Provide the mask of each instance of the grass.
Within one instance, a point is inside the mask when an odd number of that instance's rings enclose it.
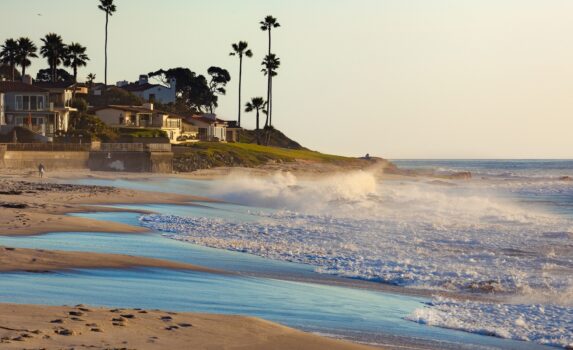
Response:
[[[293,162],[299,160],[318,162],[338,163],[342,163],[355,161],[355,158],[330,155],[304,149],[299,150],[242,143],[232,143],[201,142],[193,144],[174,148],[175,157],[174,164],[178,171],[191,171],[202,168],[208,168],[222,166],[235,166],[254,167],[272,162]]]

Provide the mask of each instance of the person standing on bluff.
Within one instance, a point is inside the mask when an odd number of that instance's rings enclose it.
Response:
[[[43,164],[39,164],[38,169],[40,178],[43,178],[43,176],[45,172],[45,168]]]

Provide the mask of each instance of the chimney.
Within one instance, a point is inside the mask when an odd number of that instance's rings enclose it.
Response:
[[[152,110],[154,109],[154,107],[153,103],[144,103],[143,106],[145,108]]]
[[[143,74],[139,76],[139,85],[143,85],[148,83],[148,76]]]
[[[32,77],[30,75],[26,74],[26,75],[22,77],[22,82],[26,84],[32,85]]]

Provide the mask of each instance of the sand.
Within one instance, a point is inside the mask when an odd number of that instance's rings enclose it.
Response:
[[[0,348],[5,349],[161,349],[210,349],[248,349],[301,350],[320,349],[329,350],[374,349],[367,346],[330,339],[299,331],[270,322],[250,317],[167,312],[153,310],[131,309],[112,309],[94,308],[78,305],[71,307],[64,307],[0,304]]]
[[[44,272],[76,268],[134,268],[138,267],[161,268],[188,270],[214,273],[218,271],[190,264],[149,258],[126,255],[85,252],[61,251],[37,249],[30,249],[7,247],[0,246],[0,272],[12,272],[16,271],[39,272]]]
[[[131,226],[119,223],[105,222],[68,216],[63,214],[78,212],[117,211],[117,209],[102,207],[107,204],[130,204],[143,203],[166,204],[181,204],[199,200],[206,201],[210,199],[199,197],[138,191],[101,186],[70,185],[54,183],[44,179],[31,178],[24,181],[11,178],[0,178],[0,235],[25,235],[40,234],[50,232],[106,232],[129,233],[147,232],[144,228]]]

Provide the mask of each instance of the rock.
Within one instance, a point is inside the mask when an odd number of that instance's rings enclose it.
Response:
[[[94,327],[96,328],[91,328],[90,331],[95,332],[102,332],[104,331],[100,328]]]
[[[49,322],[52,323],[60,324],[64,322],[62,319],[56,319]]]
[[[190,327],[192,327],[192,324],[188,323],[178,323],[178,326],[185,328]]]
[[[569,176],[562,176],[558,178],[560,179],[558,180],[563,181],[573,181],[573,177]]]
[[[54,331],[56,334],[64,336],[71,336],[77,334],[73,331],[65,328],[59,328]]]
[[[163,321],[171,321],[172,319],[172,317],[170,316],[162,316],[160,319]]]
[[[71,311],[67,314],[74,316],[83,316],[84,314],[83,312],[79,311]]]
[[[166,330],[174,330],[179,329],[179,327],[174,325],[172,326],[165,327]]]
[[[121,317],[128,319],[132,319],[136,317],[132,314],[122,314]]]

